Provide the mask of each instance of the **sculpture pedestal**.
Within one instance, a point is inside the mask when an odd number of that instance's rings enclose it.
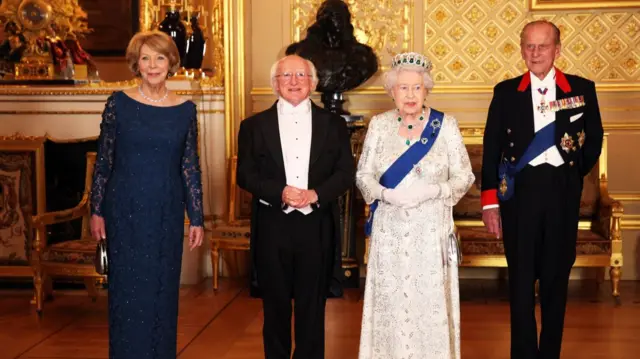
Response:
[[[341,218],[342,241],[341,245],[343,274],[345,279],[344,284],[344,288],[358,288],[360,279],[360,264],[357,258],[356,233],[358,215],[356,202],[358,191],[354,183],[350,189],[345,194],[339,198],[339,203]],[[351,147],[354,157],[354,164],[357,165],[361,149],[364,136],[365,126],[364,117],[361,115],[342,115],[347,124],[351,141]]]

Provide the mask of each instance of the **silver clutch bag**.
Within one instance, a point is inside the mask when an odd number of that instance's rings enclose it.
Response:
[[[108,263],[107,240],[100,240],[96,247],[95,259],[94,260],[96,272],[101,275],[108,275]]]
[[[449,264],[457,263],[459,267],[462,263],[462,252],[460,240],[457,231],[455,224],[453,220],[453,209],[451,206],[451,211],[449,215],[450,225],[450,231],[446,237],[446,241],[444,244],[445,262]]]
[[[460,266],[462,263],[462,258],[461,245],[458,237],[455,232],[448,234],[448,245],[449,261],[457,261],[457,265]]]

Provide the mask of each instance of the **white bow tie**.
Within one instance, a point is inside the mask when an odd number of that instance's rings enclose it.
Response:
[[[299,105],[295,107],[287,106],[282,108],[282,113],[288,115],[298,115],[307,114],[309,111],[308,107],[302,104]]]

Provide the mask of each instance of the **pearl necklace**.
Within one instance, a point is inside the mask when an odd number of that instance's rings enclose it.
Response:
[[[411,131],[414,127],[414,125],[408,124],[410,125],[406,125],[403,121],[402,117],[400,116],[398,116],[397,120],[403,127],[407,127],[407,128],[410,134],[411,132]],[[423,111],[419,118],[419,121],[423,121],[424,119],[424,113]],[[408,139],[405,141],[406,145],[410,145],[410,139]]]
[[[140,96],[142,97],[146,100],[153,103],[159,103],[165,101],[168,96],[169,91],[167,90],[166,90],[164,95],[162,98],[155,100],[157,99],[153,99],[145,95],[143,91],[141,86],[139,86],[138,88]]]

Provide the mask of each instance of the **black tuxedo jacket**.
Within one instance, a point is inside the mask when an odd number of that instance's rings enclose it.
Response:
[[[482,186],[482,205],[498,204],[497,191],[499,185],[498,176],[498,166],[503,157],[515,164],[523,154],[535,135],[534,116],[529,72],[524,75],[504,81],[495,86],[486,124],[483,142]],[[578,199],[582,189],[582,177],[589,173],[598,160],[601,152],[603,137],[603,129],[594,82],[577,76],[564,74],[556,68],[556,100],[571,98],[578,96],[584,96],[584,106],[556,111],[556,145],[569,171],[578,171],[580,180],[574,187],[578,192]],[[516,182],[515,191],[519,188]]]
[[[308,188],[316,191],[318,198],[317,206],[331,208],[334,225],[334,236],[323,240],[331,241],[332,252],[326,255],[332,262],[327,264],[330,269],[328,284],[329,296],[342,296],[341,237],[338,198],[352,186],[355,174],[355,166],[347,126],[343,118],[319,107],[312,102],[311,106],[312,116],[312,132],[308,179]],[[271,108],[250,117],[241,122],[238,138],[238,151],[237,184],[252,194],[251,249],[251,292],[253,296],[259,296],[259,274],[256,269],[255,260],[260,253],[255,253],[256,241],[261,240],[257,217],[258,212],[263,206],[259,205],[260,198],[274,205],[283,206],[281,195],[287,184],[278,122],[277,101]]]

